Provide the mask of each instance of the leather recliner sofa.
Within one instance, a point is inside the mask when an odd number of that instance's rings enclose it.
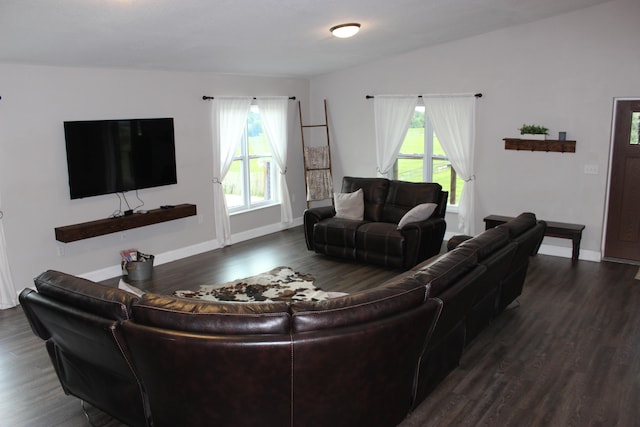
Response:
[[[448,194],[438,183],[417,183],[375,178],[343,177],[341,193],[352,193],[362,188],[364,197],[363,220],[336,217],[336,209],[332,206],[313,207],[306,210],[303,217],[306,244],[308,249],[320,253],[394,268],[407,269],[439,253],[441,248],[446,228],[445,216]],[[398,224],[406,213],[419,204],[433,203],[438,205],[432,215],[426,219],[409,223],[398,229]]]
[[[146,399],[142,384],[135,371],[122,334],[121,323],[131,318],[131,304],[138,300],[137,296],[121,290],[62,273],[47,271],[34,280],[38,292],[28,288],[23,290],[19,297],[20,303],[34,333],[46,342],[46,348],[65,393],[80,398],[130,426],[141,426],[150,425],[147,416]]]
[[[537,254],[546,229],[546,221],[537,220],[534,213],[523,213],[510,221],[497,227],[489,229],[474,237],[461,235],[450,239],[447,246],[449,250],[459,247],[469,248],[477,253],[479,264],[486,266],[488,271],[486,279],[476,295],[471,312],[467,316],[466,341],[470,342],[490,321],[502,311],[521,294],[524,283],[530,256]]]
[[[27,288],[19,295],[22,306],[35,334],[43,339],[65,392],[87,401],[125,423],[136,426],[263,425],[312,426],[394,426],[401,422],[458,363],[466,345],[471,315],[478,306],[491,305],[493,318],[500,314],[500,308],[523,284],[530,254],[525,248],[537,249],[541,235],[536,231],[545,225],[530,214],[523,214],[501,230],[483,232],[434,260],[428,260],[372,289],[325,301],[284,303],[213,303],[148,293],[138,297],[125,291],[50,270],[35,279],[36,291]],[[516,262],[514,251],[503,248],[522,247],[527,259]]]

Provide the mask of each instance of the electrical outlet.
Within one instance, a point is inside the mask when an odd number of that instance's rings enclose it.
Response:
[[[57,255],[61,257],[62,256],[64,256],[64,246],[60,245],[57,245]]]
[[[121,241],[126,241],[127,239],[127,234],[125,233],[120,233],[120,237]]]
[[[204,216],[201,214],[199,215],[198,216],[198,224],[203,224],[204,220]]]
[[[599,168],[597,164],[585,164],[584,167],[584,174],[592,174],[597,175],[599,172]]]

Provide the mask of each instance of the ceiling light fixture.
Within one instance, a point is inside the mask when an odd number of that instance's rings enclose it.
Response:
[[[345,24],[341,24],[330,28],[330,32],[336,37],[341,38],[348,38],[353,36],[359,32],[361,25],[358,23],[347,23]]]

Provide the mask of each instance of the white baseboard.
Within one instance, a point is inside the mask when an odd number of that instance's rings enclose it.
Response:
[[[303,224],[303,219],[301,216],[300,218],[294,219],[291,225],[285,226],[281,223],[269,225],[245,231],[245,232],[238,233],[231,236],[232,244],[237,243],[266,235],[280,231],[298,226]]]
[[[566,247],[561,247],[552,245],[542,244],[538,252],[539,254],[561,257],[568,258],[572,258],[572,248]],[[598,251],[587,250],[581,249],[579,255],[579,260],[599,262],[601,261],[601,253]]]
[[[538,252],[540,254],[561,257],[568,258],[572,258],[572,248],[545,244],[542,244]],[[594,251],[581,249],[579,255],[579,260],[582,260],[600,262],[601,260],[601,253],[598,251]],[[448,240],[459,233],[447,232],[446,231],[444,240]]]
[[[180,248],[159,254],[155,254],[154,265],[159,265],[188,257],[221,248],[219,240],[215,239],[186,247]],[[288,226],[284,226],[280,223],[257,228],[232,235],[231,238],[232,244],[237,243],[298,226],[303,224],[303,219],[301,217],[294,220],[292,224]],[[119,264],[79,275],[79,277],[98,282],[122,275],[121,267]]]
[[[221,247],[218,239],[208,241],[155,255],[154,265],[159,265],[217,249]],[[232,235],[231,239],[233,244],[281,231],[290,228],[302,225],[303,221],[302,217],[294,219],[292,225],[284,227],[281,223],[269,225],[249,230]],[[100,281],[119,276],[121,275],[121,265],[115,265],[106,268],[82,274],[78,276],[93,281]],[[572,254],[572,248],[542,244],[538,253],[546,255],[571,258]],[[582,260],[601,262],[601,255],[599,251],[581,250],[579,259]],[[446,232],[444,238],[445,242],[458,233]]]

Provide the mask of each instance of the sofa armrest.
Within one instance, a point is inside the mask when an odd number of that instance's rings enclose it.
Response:
[[[313,231],[314,225],[323,220],[335,216],[336,212],[334,206],[322,206],[320,207],[310,208],[305,211],[303,216],[304,224],[305,241],[308,249],[311,250],[313,249]]]
[[[448,202],[448,198],[449,192],[447,191],[441,191],[440,196],[438,203],[438,207],[434,213],[434,216],[442,218],[445,218],[446,211]]]
[[[454,249],[462,243],[472,238],[472,236],[466,235],[457,235],[450,238],[447,243],[447,251],[450,251]]]
[[[444,219],[438,217],[432,216],[427,219],[422,221],[418,221],[405,224],[401,230],[402,232],[407,231],[418,229],[424,232],[430,232],[433,227],[438,224],[445,222],[446,223]]]
[[[446,222],[444,218],[434,217],[433,216],[425,220],[407,224],[400,230],[405,238],[406,244],[405,268],[410,268],[419,263],[431,257],[440,253],[440,252],[446,229]]]
[[[29,324],[35,335],[44,340],[48,340],[51,336],[51,334],[45,326],[41,322],[31,306],[34,299],[39,302],[44,298],[39,293],[29,288],[24,288],[19,295],[19,300],[23,311],[27,318]]]

